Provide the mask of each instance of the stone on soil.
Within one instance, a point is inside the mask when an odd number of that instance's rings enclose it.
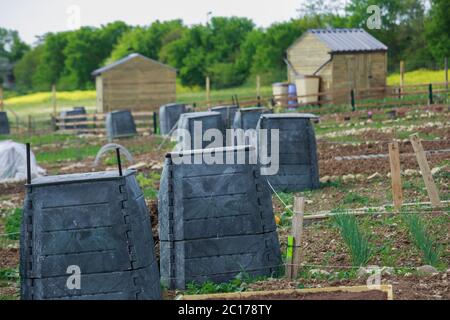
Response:
[[[437,269],[432,266],[428,265],[424,265],[424,266],[419,267],[418,266],[417,271],[424,274],[434,274],[439,273]]]

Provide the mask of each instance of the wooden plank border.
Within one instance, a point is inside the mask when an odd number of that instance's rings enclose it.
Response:
[[[372,288],[368,286],[338,287],[314,288],[307,289],[267,291],[245,292],[221,294],[199,295],[187,295],[182,297],[181,300],[191,301],[218,300],[241,300],[250,297],[254,297],[264,299],[264,297],[275,295],[308,294],[320,293],[341,292],[355,293],[366,292],[375,290],[387,293],[387,300],[394,300],[393,289],[392,285],[382,285],[377,288]]]

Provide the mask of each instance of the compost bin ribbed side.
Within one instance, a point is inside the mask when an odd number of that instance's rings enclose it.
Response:
[[[5,112],[0,112],[0,135],[9,135],[10,133],[10,128],[8,120],[7,113]]]
[[[234,120],[236,113],[239,109],[239,107],[237,106],[218,106],[220,107],[215,107],[211,109],[211,111],[218,112],[220,112],[222,117],[223,123],[225,129],[231,129],[233,125]]]
[[[244,129],[242,130],[256,129],[258,121],[262,115],[269,112],[263,108],[257,107],[247,108],[241,109],[236,112],[233,124],[233,129]]]
[[[210,145],[212,141],[204,141],[203,137],[204,137],[206,131],[212,129],[217,129],[223,136],[225,129],[222,120],[221,114],[218,112],[198,112],[194,113],[187,113],[181,115],[178,128],[182,130],[179,131],[178,141],[189,142],[191,147],[186,148],[184,143],[180,144],[179,148],[184,150],[197,148],[198,149],[204,149]],[[195,130],[196,123],[199,127],[201,124],[201,132],[196,133]],[[196,140],[201,142],[196,146]],[[221,145],[222,147],[224,144],[224,140]]]
[[[229,281],[242,272],[252,276],[269,276],[276,272],[281,262],[280,250],[272,206],[272,198],[266,181],[260,174],[259,165],[245,164],[240,165],[225,164],[205,165],[175,164],[172,158],[175,154],[171,154],[166,160],[159,194],[159,208],[161,259],[161,275],[163,284],[173,289],[178,288],[182,289],[190,282],[202,283],[208,281],[219,283]],[[215,155],[226,157],[219,149],[215,149]],[[237,148],[232,148],[233,157],[237,157]],[[244,156],[249,158],[249,151],[245,151]],[[204,154],[209,150],[203,150]]]
[[[182,114],[186,113],[186,106],[183,104],[169,104],[160,107],[159,115],[160,121],[160,133],[163,135],[168,135],[176,125],[178,123],[179,119]]]
[[[122,111],[115,111],[107,114],[106,121],[105,125],[106,125],[107,136],[110,141],[117,138],[131,137],[136,135],[137,133],[136,125],[132,113],[128,110],[124,110]]]
[[[117,173],[111,172],[38,178],[26,187],[26,196],[23,213],[23,222],[21,232],[21,260],[20,264],[21,286],[21,298],[28,300],[104,300],[112,300],[161,299],[160,279],[157,261],[155,256],[150,217],[143,196],[132,171],[128,171],[124,177],[119,177]],[[79,270],[80,287],[69,287],[69,283],[72,275],[70,270]]]
[[[275,175],[268,175],[267,179],[276,191],[291,192],[306,190],[316,189],[320,187],[319,178],[319,170],[317,152],[317,146],[314,129],[310,119],[316,116],[308,114],[274,114],[272,115],[263,115],[258,124],[258,130],[262,129],[266,129],[268,134],[268,148],[270,157],[271,143],[271,130],[275,129],[279,130],[279,172]],[[260,156],[262,153],[262,145],[260,145]]]

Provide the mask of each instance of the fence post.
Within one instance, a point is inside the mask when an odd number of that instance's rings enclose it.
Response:
[[[52,86],[52,101],[53,109],[53,113],[56,117],[57,111],[57,105],[56,90],[56,86],[54,83]]]
[[[354,89],[351,89],[350,95],[351,101],[351,105],[353,113],[354,112],[356,111],[356,104],[355,97],[355,93]]]
[[[256,87],[257,85],[256,91],[258,98],[261,94],[261,90],[260,92],[261,86],[261,80],[260,75],[257,75],[256,80]]]
[[[57,126],[56,117],[53,115],[51,115],[51,123],[52,129],[54,132],[57,131]]]
[[[210,106],[211,97],[210,92],[210,80],[209,76],[207,77],[206,78],[206,94],[207,104],[209,108]]]
[[[32,131],[32,116],[30,115],[28,115],[28,134],[31,135]]]
[[[153,130],[155,135],[157,135],[158,131],[158,127],[157,122],[158,119],[157,114],[156,112],[153,112]]]
[[[448,90],[448,58],[446,57],[444,61],[445,75],[446,90]]]
[[[2,85],[0,85],[0,111],[4,111],[4,104],[3,89]]]
[[[429,84],[429,88],[428,92],[429,98],[429,105],[430,105],[434,104],[433,97],[433,88],[432,84]]]
[[[403,98],[403,94],[402,96],[403,91],[404,81],[405,65],[403,60],[401,61],[400,62],[400,92],[400,97]]]
[[[258,103],[257,101],[257,106],[260,107],[262,106],[261,101],[261,96],[258,95],[257,97]]]

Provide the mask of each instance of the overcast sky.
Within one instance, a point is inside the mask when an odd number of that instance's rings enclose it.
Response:
[[[259,26],[267,27],[274,22],[285,21],[298,16],[298,10],[306,0],[120,0],[0,0],[0,27],[17,30],[22,38],[28,43],[34,43],[36,35],[40,35],[50,32],[62,31],[72,29],[79,24],[83,25],[98,26],[117,20],[121,20],[133,25],[147,25],[158,19],[163,21],[180,18],[187,24],[205,23],[207,19],[207,13],[211,11],[213,16],[236,16],[249,17]]]

